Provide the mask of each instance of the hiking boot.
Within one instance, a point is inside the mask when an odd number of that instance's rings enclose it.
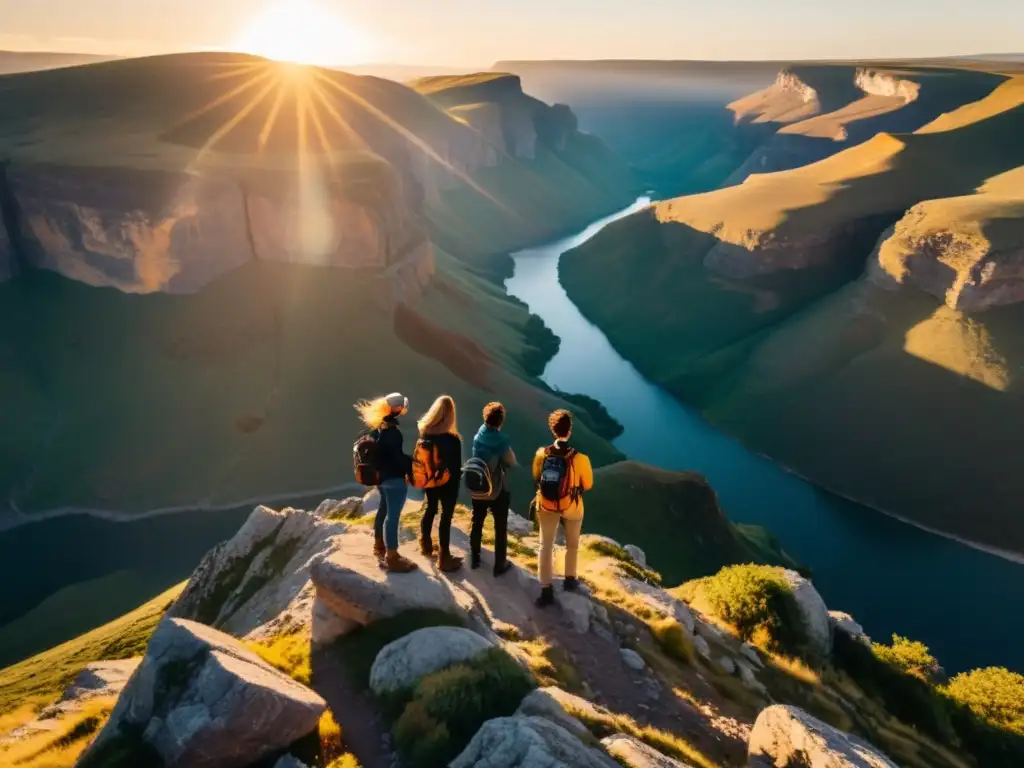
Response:
[[[501,576],[508,572],[513,567],[513,563],[507,560],[495,566],[493,570],[493,574],[496,578]]]
[[[429,558],[433,556],[434,552],[434,545],[431,537],[427,536],[420,538],[420,548],[421,552],[424,556]]]
[[[376,535],[373,550],[374,554],[377,558],[382,560],[385,558],[387,551],[383,535]]]
[[[418,565],[402,556],[396,548],[392,550],[387,550],[386,559],[387,570],[392,573],[408,573],[417,570]]]
[[[535,602],[536,606],[542,608],[553,605],[555,603],[555,599],[553,587],[549,585],[542,588],[540,595]]]
[[[570,592],[574,592],[578,591],[579,587],[579,580],[575,577],[564,577],[563,587],[564,591]]]
[[[438,559],[438,566],[441,571],[447,573],[458,571],[463,566],[463,559],[460,557],[453,556],[449,553],[442,553]]]
[[[471,554],[471,569],[475,570],[481,568],[481,558],[479,554]]]

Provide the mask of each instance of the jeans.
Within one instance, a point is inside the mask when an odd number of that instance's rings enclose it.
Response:
[[[405,480],[401,478],[395,478],[384,481],[378,488],[380,495],[380,502],[374,523],[374,531],[376,536],[384,536],[386,548],[390,550],[397,550],[399,545],[399,527],[401,513],[406,501],[408,489]]]
[[[438,528],[441,554],[450,555],[450,540],[451,526],[459,491],[459,483],[453,480],[445,485],[435,488],[428,488],[425,492],[426,500],[424,512],[421,522],[421,538],[428,540],[431,536],[433,523],[439,507],[442,511]]]
[[[539,559],[539,577],[541,585],[546,587],[552,585],[553,571],[553,552],[559,521],[563,523],[565,534],[566,546],[564,570],[564,576],[572,578],[576,577],[579,542],[582,524],[582,518],[576,519],[566,519],[556,512],[550,512],[538,509],[537,514],[541,531],[541,547]]]
[[[505,562],[507,554],[507,529],[510,500],[510,494],[506,489],[495,500],[473,500],[473,516],[470,536],[471,554],[473,559],[477,560],[480,555],[484,522],[489,510],[493,517],[495,541],[494,546],[494,567],[498,568]]]

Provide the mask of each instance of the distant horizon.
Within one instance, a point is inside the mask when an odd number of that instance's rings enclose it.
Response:
[[[786,58],[634,58],[612,57],[580,58],[527,58],[499,57],[488,63],[459,65],[446,63],[410,61],[370,60],[347,63],[327,63],[315,66],[338,69],[369,67],[388,67],[413,69],[488,70],[503,62],[522,63],[616,63],[620,62],[659,63],[707,62],[714,63],[823,63],[950,60],[955,59],[970,59],[995,60],[1010,57],[1024,57],[1024,50],[1018,52],[1008,51],[944,54],[925,56],[877,56]],[[259,56],[245,51],[214,47],[206,47],[133,54],[71,50],[0,48],[0,55],[8,54],[94,58],[110,60],[125,60],[189,54],[218,53]]]
[[[1010,4],[1005,0],[863,0],[855,6],[797,0],[725,0],[709,6],[690,0],[635,0],[627,6],[616,0],[519,0],[515,5],[459,0],[434,0],[430,5],[399,0],[377,5],[355,0],[185,0],[174,9],[157,0],[35,0],[5,9],[0,49],[124,58],[204,50],[238,50],[280,60],[339,67],[372,65],[445,67],[466,70],[492,61],[828,61],[933,59],[1002,55],[988,52],[1020,50],[1024,3]]]

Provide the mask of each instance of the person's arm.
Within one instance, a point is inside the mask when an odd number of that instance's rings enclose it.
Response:
[[[502,460],[503,464],[508,468],[512,468],[518,466],[516,457],[513,449],[509,446],[503,455]]]
[[[588,456],[584,454],[576,454],[576,466],[582,491],[589,491],[593,488],[594,480],[592,465]]]

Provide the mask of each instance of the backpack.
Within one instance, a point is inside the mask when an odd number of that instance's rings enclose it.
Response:
[[[571,461],[576,452],[571,448],[564,454],[556,453],[553,447],[548,447],[546,451],[538,482],[538,486],[541,504],[544,509],[550,511],[562,511],[569,505],[562,503],[568,500],[575,500],[578,494],[578,488],[571,486]]]
[[[410,476],[411,485],[418,489],[423,489],[439,487],[447,484],[451,479],[451,472],[442,464],[439,448],[436,441],[428,436],[418,440],[413,452]]]
[[[472,457],[463,465],[462,472],[466,487],[474,500],[489,500],[494,498],[494,480],[491,469],[487,462],[478,457]]]
[[[357,482],[365,486],[378,486],[382,480],[379,466],[379,447],[378,442],[379,432],[373,431],[358,437],[353,446],[353,460],[355,477]]]

